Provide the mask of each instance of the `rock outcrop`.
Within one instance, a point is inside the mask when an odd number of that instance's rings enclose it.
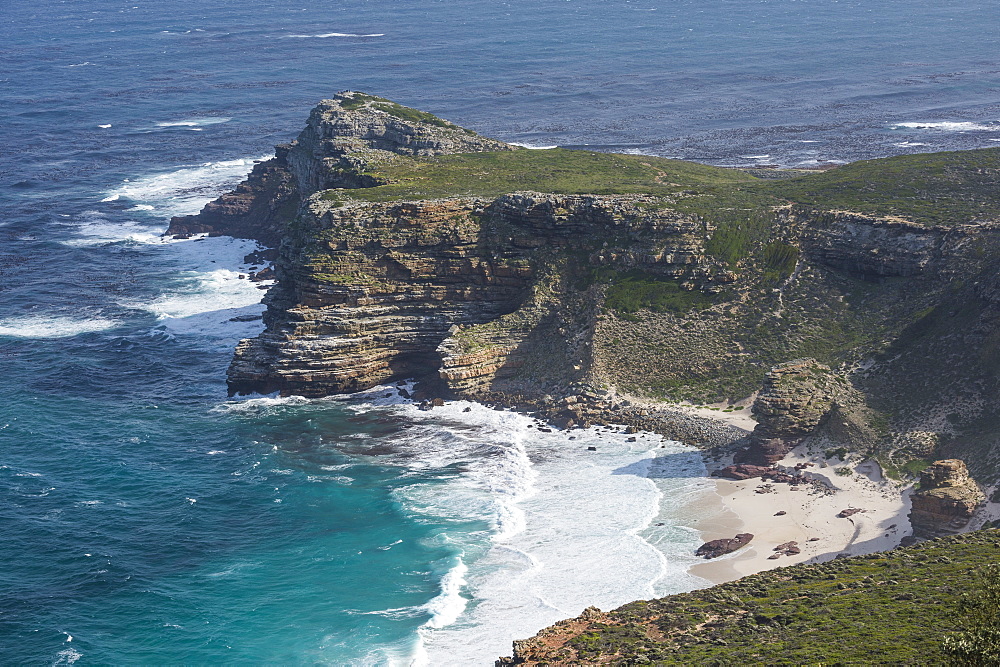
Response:
[[[965,462],[958,459],[938,460],[923,471],[920,478],[920,489],[911,495],[912,506],[910,518],[914,533],[917,537],[934,537],[959,532],[967,526],[975,511],[987,499],[978,484],[970,476]]]
[[[234,190],[209,203],[198,215],[173,217],[165,234],[216,233],[257,240],[276,248],[280,243],[287,223],[295,217],[300,203],[313,193],[330,188],[358,188],[378,185],[382,181],[371,172],[394,155],[428,156],[441,154],[515,150],[515,146],[487,138],[426,113],[407,108],[385,99],[348,90],[320,103],[311,111],[306,127],[294,142],[277,146],[275,157],[255,165],[247,179]]]
[[[695,555],[700,556],[706,559],[713,559],[736,551],[750,543],[755,535],[748,533],[741,533],[732,538],[723,538],[709,541],[703,544],[695,551]]]
[[[466,198],[397,202],[329,201],[315,195],[307,201],[281,249],[278,286],[268,295],[267,331],[256,339],[241,342],[228,374],[232,391],[280,392],[314,396],[361,390],[382,382],[410,377],[438,378],[451,393],[486,398],[505,392],[536,397],[587,377],[594,295],[575,293],[565,276],[580,267],[565,267],[565,255],[593,252],[596,265],[643,268],[666,278],[684,276],[696,288],[709,289],[730,279],[722,266],[705,259],[698,222],[675,213],[642,209],[649,196],[566,196],[520,193],[492,199]],[[602,257],[604,239],[613,234],[622,240],[613,257]],[[646,238],[655,232],[658,252],[651,252]]]
[[[899,158],[890,184],[878,179],[879,163],[860,163],[823,174],[764,183],[739,172],[657,158],[568,151],[529,151],[480,136],[441,119],[364,93],[346,92],[318,105],[298,138],[255,167],[245,182],[195,215],[173,219],[169,233],[225,233],[280,245],[262,336],[240,343],[228,375],[232,392],[269,391],[316,396],[367,388],[381,382],[416,376],[431,393],[528,406],[563,425],[597,423],[620,392],[704,403],[740,399],[766,385],[755,405],[760,424],[743,461],[769,466],[803,438],[822,438],[857,451],[888,453],[896,465],[929,455],[964,455],[973,469],[989,458],[978,453],[1000,443],[1000,418],[990,398],[1000,386],[995,334],[1000,324],[1000,207],[992,175],[1000,172],[1000,150]],[[700,425],[676,431],[685,441],[706,442]],[[623,423],[646,429],[649,415],[621,412]],[[886,205],[863,183],[890,189]],[[909,433],[933,434],[919,448]],[[937,408],[945,403],[960,406],[946,416]]]
[[[761,390],[752,407],[758,424],[751,435],[751,446],[740,455],[739,461],[758,466],[769,466],[780,460],[805,437],[811,434],[828,415],[839,398],[850,392],[844,379],[832,374],[829,367],[819,363],[814,359],[801,359],[777,365],[766,376]]]

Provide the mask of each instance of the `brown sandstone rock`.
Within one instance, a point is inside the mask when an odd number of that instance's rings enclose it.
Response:
[[[779,461],[806,436],[814,432],[840,400],[846,399],[853,391],[846,382],[831,373],[830,368],[812,359],[801,359],[777,365],[767,374],[762,389],[753,405],[753,412],[758,422],[752,434],[750,447],[741,454],[740,461],[757,465],[771,465]]]
[[[920,489],[911,496],[912,505],[910,519],[916,537],[933,537],[959,532],[968,524],[978,506],[985,502],[986,498],[976,482],[970,477],[965,462],[959,459],[938,460],[922,472],[920,480]]]

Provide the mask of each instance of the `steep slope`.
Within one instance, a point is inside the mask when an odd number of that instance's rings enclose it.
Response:
[[[966,620],[958,611],[963,592],[977,588],[976,572],[996,562],[1000,549],[1000,530],[986,530],[927,542],[881,554],[781,568],[703,590],[647,601],[637,601],[607,613],[591,608],[578,617],[555,624],[530,639],[514,642],[514,656],[498,660],[498,667],[513,665],[594,665],[895,664],[944,664],[948,655],[941,648],[946,635],[964,629]]]
[[[194,217],[174,220],[170,232],[214,231],[282,242],[276,266],[279,283],[267,296],[266,332],[239,345],[228,376],[232,392],[269,391],[316,396],[417,376],[430,396],[450,394],[541,407],[550,416],[579,420],[590,409],[614,409],[616,391],[701,402],[743,398],[758,390],[772,366],[812,357],[850,386],[852,417],[845,421],[824,415],[817,426],[833,439],[846,438],[894,471],[913,460],[966,457],[973,474],[989,479],[997,467],[1000,416],[997,412],[1000,270],[1000,149],[911,156],[864,162],[823,173],[764,182],[742,172],[659,158],[562,150],[525,150],[480,137],[436,117],[364,94],[344,93],[317,106],[300,138],[254,169],[247,182]]]

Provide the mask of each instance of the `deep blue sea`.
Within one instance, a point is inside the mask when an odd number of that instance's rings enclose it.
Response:
[[[361,665],[484,665],[542,627],[592,604],[603,607],[706,585],[686,572],[698,541],[689,504],[710,493],[698,454],[649,434],[631,442],[617,432],[540,433],[528,417],[464,403],[421,413],[388,388],[334,399],[227,398],[223,376],[234,344],[261,326],[232,318],[261,312],[261,289],[240,277],[254,243],[225,239],[161,240],[170,215],[190,213],[235,183],[277,143],[293,139],[316,101],[346,88],[383,95],[507,141],[657,154],[725,165],[805,166],[910,152],[992,146],[1000,141],[1000,13],[986,0],[282,0],[4,0],[0,14],[0,651],[1,664],[254,663]]]

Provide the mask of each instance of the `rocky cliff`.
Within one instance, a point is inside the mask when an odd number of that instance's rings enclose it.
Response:
[[[198,215],[173,217],[166,233],[172,235],[213,232],[239,237],[256,239],[276,247],[280,242],[287,222],[295,216],[301,201],[314,192],[330,188],[352,188],[377,186],[381,181],[369,172],[395,155],[429,156],[450,153],[514,150],[513,146],[483,137],[427,113],[407,108],[385,99],[349,90],[317,105],[310,114],[305,128],[294,142],[277,146],[274,158],[255,165],[248,178],[233,191],[208,204]]]
[[[932,537],[959,532],[967,526],[976,509],[986,501],[986,497],[978,485],[969,475],[966,464],[962,460],[950,459],[935,462],[920,473],[920,489],[911,495],[912,506],[910,519],[915,535],[921,537]]]
[[[246,182],[193,217],[174,219],[170,233],[217,232],[280,242],[276,285],[267,296],[266,332],[239,345],[228,376],[232,392],[275,391],[313,396],[363,389],[385,381],[417,377],[428,392],[531,405],[578,420],[617,403],[618,392],[702,402],[744,398],[767,383],[756,405],[761,422],[750,456],[766,464],[812,429],[879,458],[891,470],[915,459],[962,455],[979,474],[991,473],[1000,437],[1000,415],[990,397],[1000,388],[1000,270],[1000,199],[993,184],[1000,167],[1000,150],[912,156],[849,165],[826,173],[763,181],[741,172],[659,158],[560,150],[524,150],[476,135],[439,118],[363,93],[343,93],[318,105],[297,141],[278,147],[275,158],[257,165]],[[812,357],[816,366],[784,363]]]

